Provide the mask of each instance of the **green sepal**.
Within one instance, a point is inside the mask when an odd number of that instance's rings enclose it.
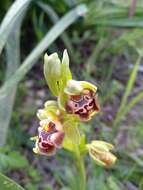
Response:
[[[102,166],[106,166],[106,164],[97,158],[95,157],[91,154],[90,153],[91,158],[95,161],[97,165]]]
[[[72,79],[72,75],[69,67],[69,57],[67,51],[68,50],[64,50],[62,61],[61,68],[61,78],[62,82],[61,89],[63,91],[66,85],[67,81]]]
[[[115,147],[111,144],[104,141],[92,141],[91,143],[93,147],[95,147],[99,152],[102,151],[103,152],[104,151],[108,152],[114,148]]]
[[[60,90],[61,74],[61,63],[57,53],[54,53],[49,56],[46,54],[45,53],[44,60],[44,75],[50,89],[54,96],[58,96]]]
[[[100,159],[99,160],[97,156],[94,156],[89,150],[89,154],[91,158],[95,161],[97,165],[102,166],[106,166],[106,164],[102,161]],[[91,146],[87,144],[86,146],[88,150],[89,148],[87,147]]]
[[[65,133],[65,136],[74,144],[79,144],[80,142],[80,133],[78,127],[78,123],[71,120],[66,120],[63,124],[63,129]]]
[[[72,75],[69,66],[69,57],[67,51],[68,50],[64,50],[62,61],[62,63],[60,60],[57,53],[54,53],[49,56],[46,54],[45,53],[44,60],[44,75],[50,89],[53,94],[53,95],[58,96],[60,92],[62,92],[64,89],[67,83],[67,81],[72,79]]]

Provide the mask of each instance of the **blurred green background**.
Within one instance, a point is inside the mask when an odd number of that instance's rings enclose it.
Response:
[[[35,135],[37,131],[38,121],[35,114],[38,108],[42,107],[44,102],[52,97],[44,79],[43,72],[43,56],[44,52],[50,53],[57,52],[61,55],[64,49],[68,50],[71,62],[70,66],[75,79],[89,81],[97,85],[101,108],[101,113],[96,116],[93,121],[81,126],[87,134],[89,140],[94,139],[101,139],[115,144],[115,153],[118,157],[118,161],[112,168],[108,169],[99,167],[90,159],[86,157],[87,190],[143,190],[143,72],[143,0],[137,0],[44,0],[0,0],[0,50],[1,54],[0,65],[0,80],[1,84],[0,95],[0,171],[14,180],[28,190],[78,190],[78,177],[72,159],[72,155],[63,150],[59,151],[57,155],[49,158],[35,155],[32,151],[33,144],[30,140],[30,137]],[[0,184],[0,190],[4,190]]]

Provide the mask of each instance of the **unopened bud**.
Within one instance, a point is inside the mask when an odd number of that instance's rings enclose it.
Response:
[[[110,166],[114,164],[117,158],[115,157],[117,156],[115,156],[109,151],[113,149],[113,146],[110,144],[103,141],[92,141],[91,144],[88,144],[86,145],[89,152],[89,154],[96,162],[96,163],[100,165],[109,167]]]

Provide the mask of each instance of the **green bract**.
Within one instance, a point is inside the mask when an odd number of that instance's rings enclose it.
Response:
[[[78,123],[73,122],[75,121],[68,120],[63,123],[63,127],[65,134],[65,136],[69,139],[70,139],[71,142],[75,144],[79,144],[80,140],[80,135],[78,127]]]

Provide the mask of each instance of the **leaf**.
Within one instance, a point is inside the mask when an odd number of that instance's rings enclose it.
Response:
[[[120,27],[143,27],[142,15],[142,11],[143,5],[137,6],[135,12],[135,14],[131,17],[128,16],[129,10],[129,5],[124,7],[116,4],[114,5],[113,6],[110,2],[102,3],[94,2],[90,4],[90,6],[89,13],[87,17],[86,23],[89,25],[109,26]],[[125,1],[124,4],[125,6]]]
[[[4,18],[1,24],[0,29],[0,55],[3,48],[4,47],[10,33],[15,27],[15,22],[16,24],[17,20],[21,19],[21,16],[27,7],[28,7],[32,0],[16,0],[12,5]]]
[[[0,173],[0,189],[3,190],[23,190],[25,189],[18,184],[9,178]]]
[[[36,62],[44,51],[56,40],[58,36],[60,36],[63,31],[67,28],[80,17],[86,14],[87,10],[86,6],[83,4],[79,5],[75,8],[69,12],[56,24],[54,26],[47,34],[44,38],[30,54],[25,60],[19,68],[13,75],[13,76],[8,79],[3,86],[0,91],[0,99],[6,95],[13,87],[14,86],[23,79],[23,78],[28,72]]]
[[[0,152],[0,170],[14,169],[27,167],[28,163],[26,158],[19,153],[19,152],[14,151],[12,152]]]
[[[21,24],[22,22],[28,6],[21,12],[20,18],[17,18],[14,23],[14,29],[10,32],[8,40],[6,43],[6,47],[7,65],[6,76],[6,80],[10,78],[16,70],[20,64],[20,32]],[[15,98],[16,92],[16,87],[18,86],[14,86],[11,90],[11,91],[7,93],[7,96],[3,97],[5,98],[0,99],[0,108],[1,106],[0,113],[0,124],[1,122],[0,129],[0,146],[4,145],[6,140],[7,132],[9,124],[11,117],[12,110]]]
[[[70,139],[72,143],[77,144],[81,143],[80,142],[80,135],[78,127],[78,123],[71,120],[68,120],[64,122],[63,126],[65,134],[67,137],[68,138]]]
[[[117,185],[116,178],[111,176],[109,177],[108,177],[107,181],[110,189],[113,190],[121,190],[121,189],[118,184]]]
[[[121,103],[115,119],[114,124],[115,126],[119,124],[122,119],[124,115],[124,110],[126,110],[128,96],[129,96],[131,92],[134,85],[134,84],[136,77],[138,69],[138,67],[141,61],[142,57],[143,56],[139,55],[137,60],[133,68],[131,73],[126,87],[125,92],[121,101]]]
[[[122,27],[143,27],[143,22],[141,18],[142,17],[135,18],[137,17],[133,17],[131,18],[109,18],[111,19],[107,18],[99,19],[95,22],[96,25],[107,26]]]
[[[140,102],[143,98],[143,91],[142,91],[134,98],[132,98],[134,99],[130,101],[129,104],[125,107],[123,115],[124,113],[124,115],[127,114],[138,102],[139,104],[139,100]]]
[[[45,12],[46,13],[54,24],[58,22],[59,21],[59,17],[55,11],[54,11],[53,7],[45,3],[39,1],[35,3],[44,11],[42,12]],[[76,61],[76,60],[73,47],[72,48],[72,44],[68,35],[66,32],[63,32],[60,37],[64,43],[68,50],[71,56],[71,58],[75,63]]]

